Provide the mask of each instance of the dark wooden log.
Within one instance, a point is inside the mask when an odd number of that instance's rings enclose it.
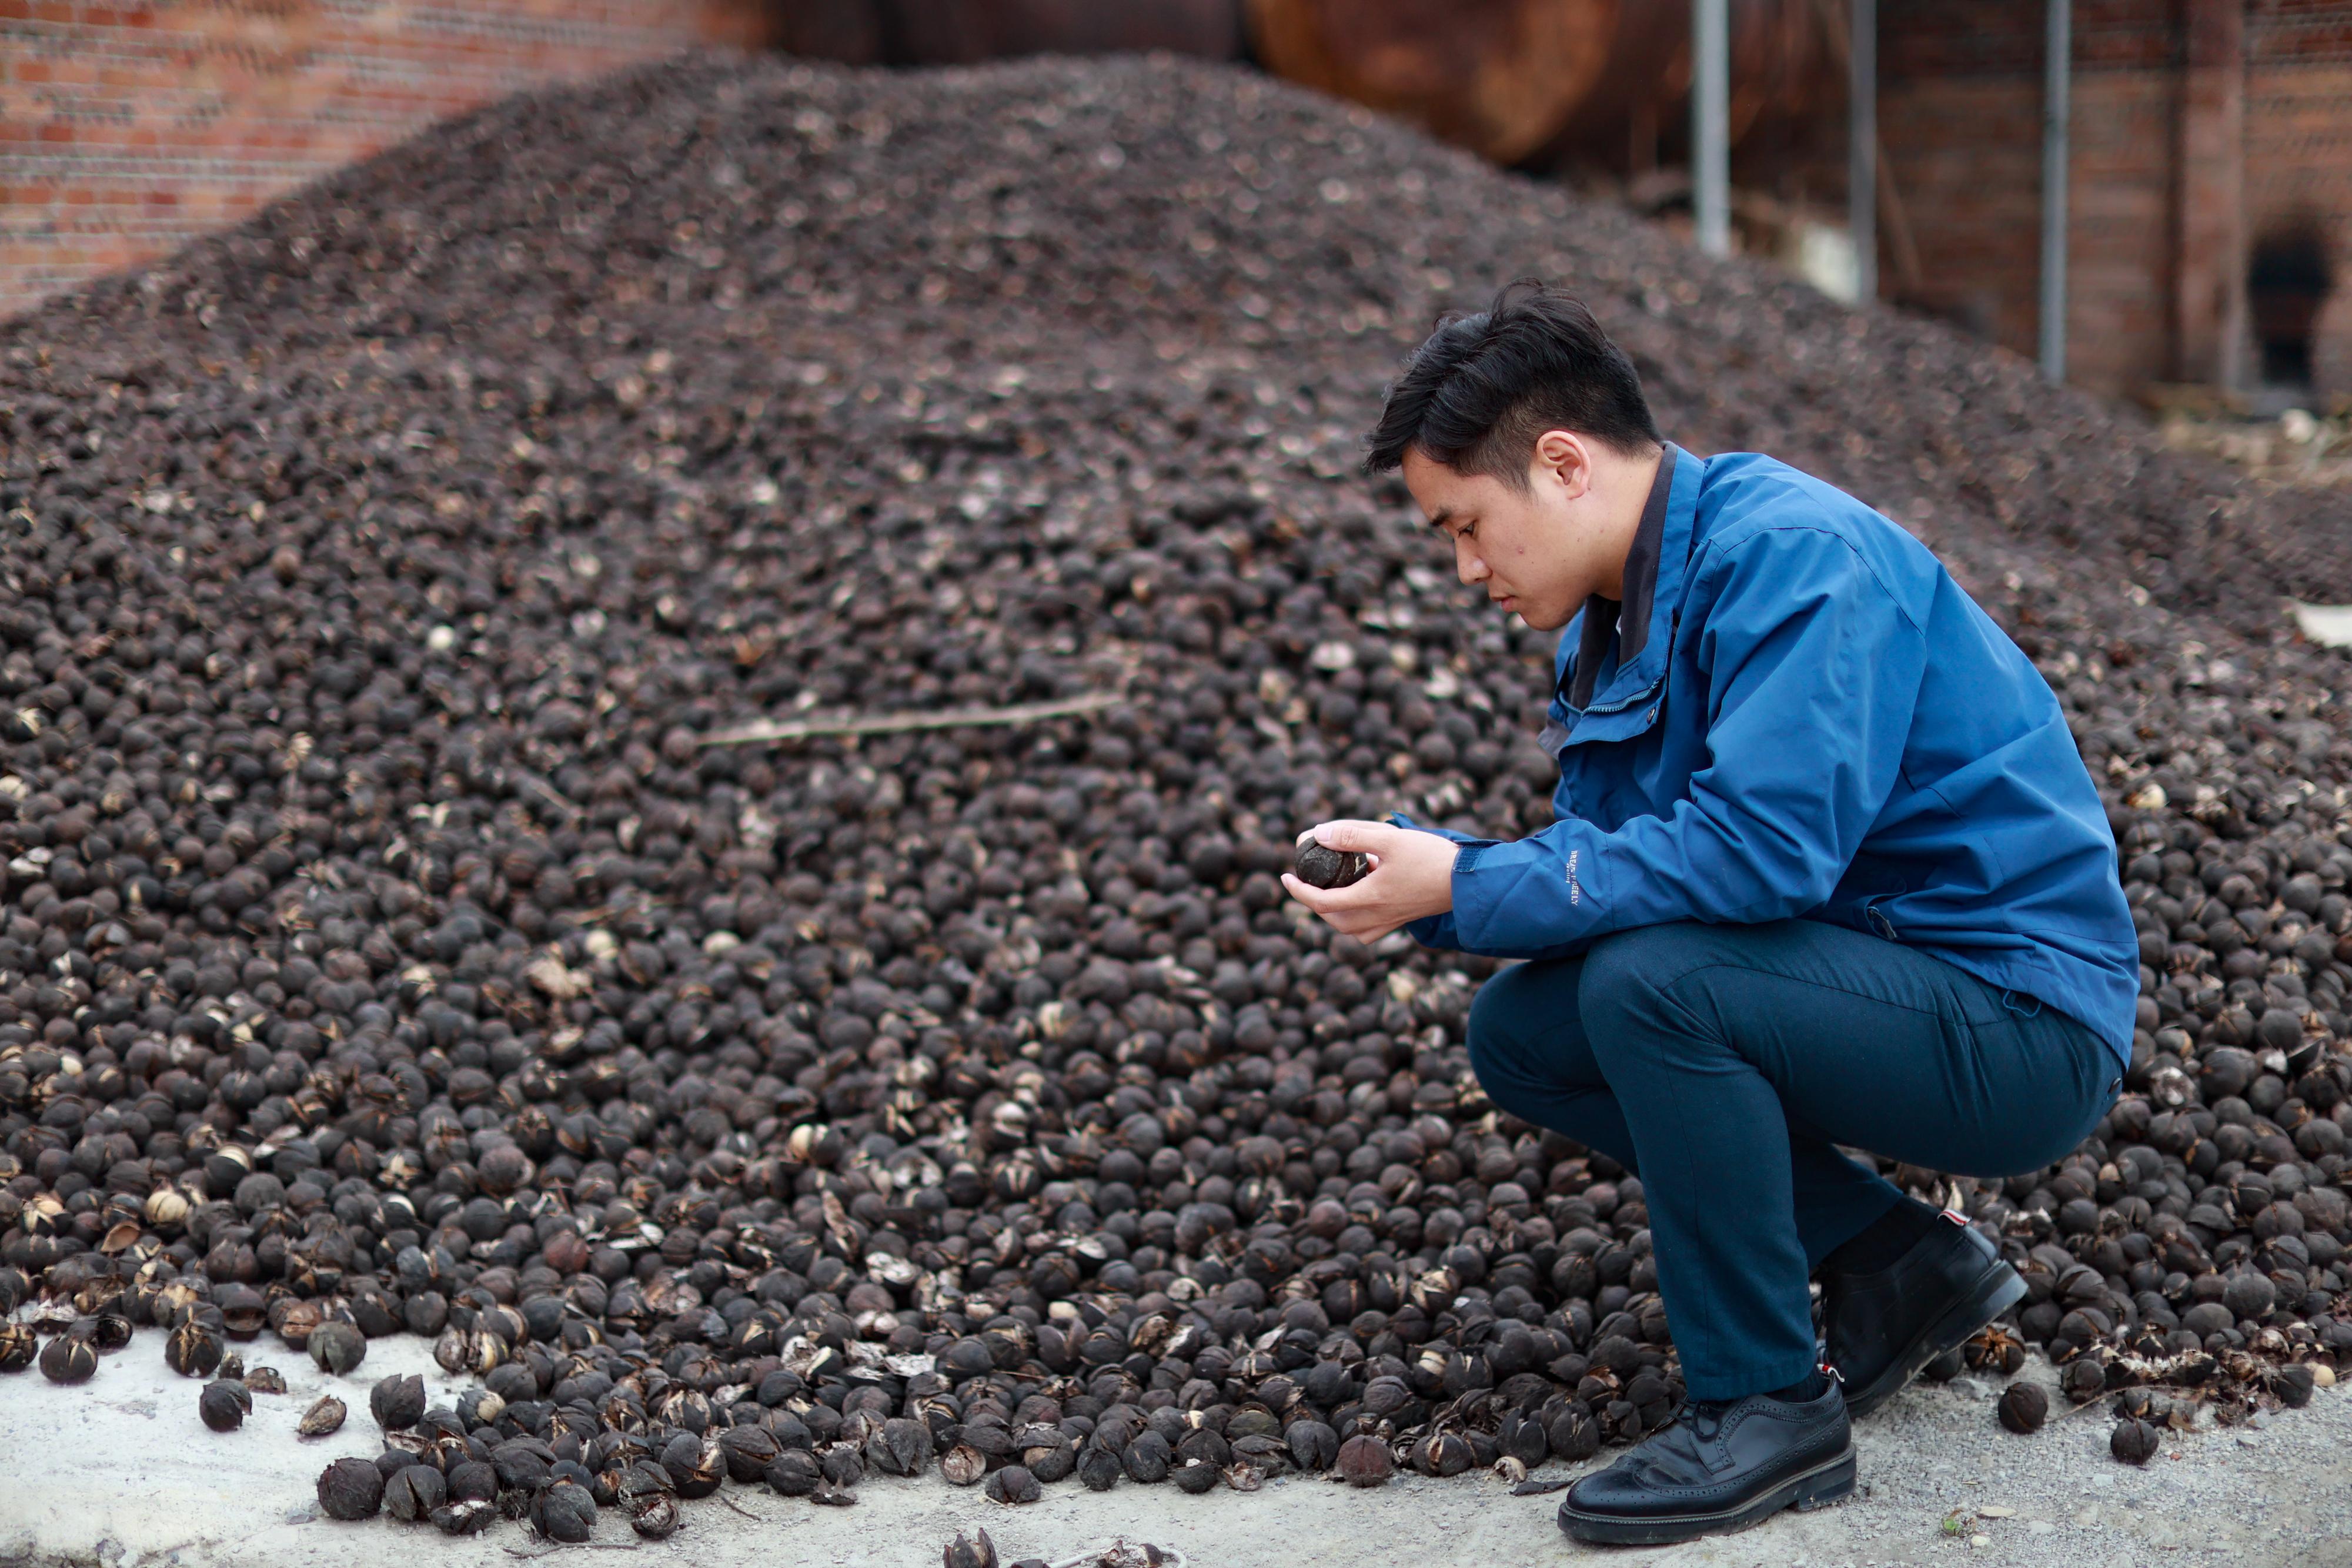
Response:
[[[1234,59],[1243,51],[1242,0],[789,0],[782,9],[782,47],[789,52],[855,64],[928,65],[961,64],[1043,53],[1083,54],[1160,50],[1217,59]]]
[[[1275,74],[1421,123],[1437,136],[1499,162],[1515,162],[1550,141],[1601,77],[1620,26],[1620,0],[1249,0],[1251,35],[1257,58]]]

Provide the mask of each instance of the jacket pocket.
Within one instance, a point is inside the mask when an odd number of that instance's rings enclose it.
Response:
[[[1664,682],[1663,678],[1629,696],[1613,703],[1606,709],[1588,708],[1569,727],[1567,746],[1622,741],[1638,737],[1657,725],[1664,702]]]

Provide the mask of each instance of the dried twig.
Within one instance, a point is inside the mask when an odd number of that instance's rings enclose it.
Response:
[[[1118,693],[1100,692],[1049,702],[995,707],[967,707],[798,721],[754,723],[701,737],[701,746],[773,744],[818,737],[905,732],[988,726],[1021,725],[1100,710],[1121,700]]]
[[[541,1536],[537,1550],[521,1549],[509,1544],[504,1545],[503,1550],[509,1555],[526,1559],[534,1559],[562,1551],[575,1549],[634,1551],[640,1549],[637,1542],[558,1542]]]
[[[512,774],[514,779],[541,801],[562,815],[569,821],[577,821],[584,815],[583,809],[558,791],[549,781],[528,770],[515,769]]]

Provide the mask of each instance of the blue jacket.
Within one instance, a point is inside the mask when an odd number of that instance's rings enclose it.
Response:
[[[1798,916],[1828,921],[1916,946],[1990,983],[2032,996],[2085,1024],[2129,1061],[2139,980],[2137,935],[2118,882],[2114,836],[2055,697],[2034,666],[1909,533],[1847,495],[1775,460],[1746,453],[1701,460],[1674,446],[1628,564],[1625,609],[1592,600],[1562,634],[1547,740],[1561,765],[1552,827],[1516,842],[1457,838],[1452,911],[1409,927],[1423,943],[1502,956],[1572,956],[1609,932],[1669,921],[1752,923]]]

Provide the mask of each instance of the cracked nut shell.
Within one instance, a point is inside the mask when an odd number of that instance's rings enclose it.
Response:
[[[1309,836],[1299,841],[1293,863],[1296,875],[1308,885],[1326,890],[1345,887],[1363,879],[1370,870],[1370,857],[1360,852],[1334,851]]]
[[[85,1382],[94,1375],[98,1365],[98,1352],[89,1341],[75,1334],[64,1334],[53,1340],[40,1354],[39,1365],[44,1375],[53,1382],[69,1385]]]
[[[207,1383],[200,1392],[199,1413],[204,1424],[212,1430],[225,1433],[238,1429],[252,1408],[251,1394],[245,1384],[237,1380],[223,1378]]]
[[[2156,1427],[2145,1420],[2127,1418],[2117,1424],[2111,1437],[2110,1452],[2117,1460],[2135,1465],[2145,1465],[2156,1453],[2160,1446],[2160,1435]]]
[[[2039,1430],[2048,1416],[2049,1401],[2046,1392],[2037,1384],[2019,1382],[2009,1385],[1999,1398],[1997,1408],[2000,1424],[2014,1434],[2029,1435]]]
[[[382,1504],[385,1478],[373,1460],[348,1457],[332,1462],[321,1471],[317,1482],[317,1495],[321,1511],[330,1518],[345,1521],[363,1520],[376,1515]]]
[[[336,1375],[347,1375],[365,1359],[366,1337],[355,1325],[339,1322],[328,1322],[310,1333],[306,1348],[315,1363],[323,1370]]]
[[[1360,1434],[1348,1439],[1339,1446],[1334,1468],[1335,1473],[1352,1486],[1367,1488],[1382,1486],[1391,1478],[1395,1469],[1393,1455],[1387,1444],[1371,1436]]]
[[[425,1390],[420,1375],[391,1375],[376,1383],[371,1391],[370,1403],[371,1413],[380,1427],[388,1432],[411,1428],[422,1418],[425,1408]]]

